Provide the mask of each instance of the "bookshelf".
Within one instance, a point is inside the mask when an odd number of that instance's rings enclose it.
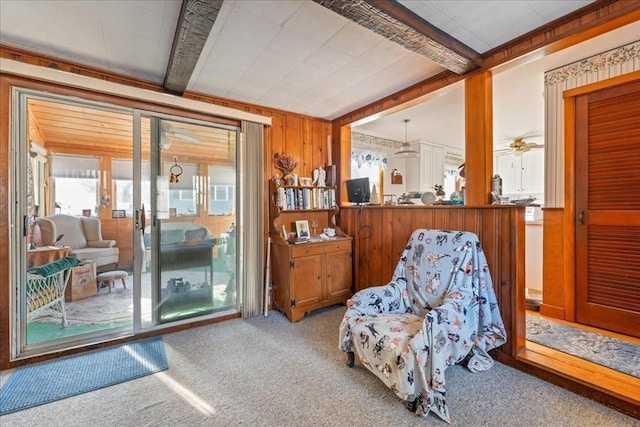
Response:
[[[271,180],[269,185],[270,191],[269,219],[271,242],[271,275],[275,308],[285,314],[289,320],[293,322],[301,320],[307,312],[338,303],[345,303],[352,293],[352,238],[344,234],[334,221],[338,210],[334,187],[278,186]],[[295,232],[295,222],[301,220],[318,223],[315,231],[311,229],[311,240],[302,244],[294,244],[287,241],[285,232]],[[336,230],[336,237],[324,241],[317,237],[325,228],[332,228]]]

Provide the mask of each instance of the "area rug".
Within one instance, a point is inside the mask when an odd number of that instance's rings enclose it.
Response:
[[[127,289],[123,288],[121,282],[117,281],[114,289],[110,293],[106,288],[102,289],[95,295],[88,298],[66,303],[67,317],[69,326],[82,325],[102,325],[117,322],[132,321],[133,315],[133,278],[130,274],[126,279]],[[151,294],[150,273],[142,276],[143,281],[141,286],[142,298],[142,318],[151,317]],[[221,296],[225,289],[230,276],[228,272],[217,272],[213,273],[213,296],[221,301],[224,301],[224,295]],[[192,283],[201,283],[205,275],[202,269],[194,269],[192,270],[179,270],[179,276]],[[40,322],[53,323],[60,326],[60,318],[51,316],[47,316],[36,319]]]
[[[22,367],[15,369],[0,389],[0,415],[17,411],[73,396],[166,370],[168,366],[163,341],[161,337],[147,339],[50,361]]]
[[[526,336],[527,340],[540,344],[618,371],[640,378],[640,346],[629,342],[587,331],[537,316],[527,316],[526,317]]]

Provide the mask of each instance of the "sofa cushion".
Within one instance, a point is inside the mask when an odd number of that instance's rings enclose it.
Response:
[[[87,240],[86,240],[81,218],[68,215],[54,215],[49,218],[56,224],[56,233],[64,235],[59,244],[62,246],[68,246],[74,249],[83,248],[87,246]]]
[[[94,259],[110,257],[118,254],[119,252],[118,247],[100,248],[81,248],[72,250],[72,255],[76,256],[78,259],[85,260],[94,260]]]

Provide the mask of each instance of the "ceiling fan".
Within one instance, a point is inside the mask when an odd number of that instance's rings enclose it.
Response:
[[[171,126],[171,124],[165,121],[161,121],[161,134],[160,147],[163,149],[168,149],[171,145],[171,138],[177,138],[191,143],[200,144],[201,142],[199,139],[188,134],[192,133],[192,129],[184,128],[175,128]]]
[[[520,153],[528,151],[532,149],[541,148],[545,145],[532,142],[525,141],[524,137],[515,137],[509,145],[509,149],[517,153]]]

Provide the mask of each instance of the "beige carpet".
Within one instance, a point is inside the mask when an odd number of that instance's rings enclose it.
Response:
[[[299,322],[291,323],[278,312],[249,319],[236,319],[166,335],[164,339],[169,367],[167,371],[1,417],[0,426],[25,427],[197,426],[306,427],[339,426],[447,426],[438,417],[417,418],[374,376],[359,364],[352,368],[347,368],[345,355],[337,349],[338,327],[345,310],[344,306],[334,306],[309,315]],[[458,365],[447,369],[447,395],[453,426],[638,427],[640,422],[614,410],[497,362],[488,372],[472,373]]]

